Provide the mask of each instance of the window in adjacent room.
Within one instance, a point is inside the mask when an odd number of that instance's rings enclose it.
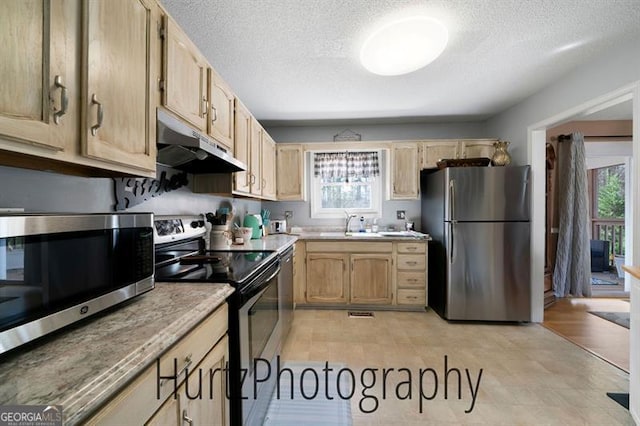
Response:
[[[313,173],[311,181],[311,214],[313,218],[344,218],[346,209],[349,213],[367,216],[381,216],[381,195],[382,189],[380,167],[380,151],[341,151],[339,152],[314,152],[311,159]]]

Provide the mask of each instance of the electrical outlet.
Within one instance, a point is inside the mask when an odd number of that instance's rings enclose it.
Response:
[[[406,218],[405,210],[397,210],[397,219],[400,220],[405,220]]]
[[[293,211],[285,211],[284,213],[285,219],[289,219],[293,218]]]

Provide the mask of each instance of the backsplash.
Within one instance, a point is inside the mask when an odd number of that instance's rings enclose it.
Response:
[[[0,179],[2,186],[0,193],[0,208],[23,208],[27,212],[43,213],[48,212],[92,213],[114,211],[115,200],[113,179],[107,178],[88,178],[64,175],[55,173],[0,166]],[[187,186],[144,202],[127,210],[129,212],[152,212],[157,215],[182,214],[198,214],[215,210],[220,207],[232,207],[236,216],[243,217],[245,213],[260,213],[261,202],[256,200],[238,199],[202,194],[193,194]]]

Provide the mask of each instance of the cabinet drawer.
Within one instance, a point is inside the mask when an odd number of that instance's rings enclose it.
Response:
[[[392,242],[354,242],[341,240],[343,241],[320,242],[322,241],[308,241],[306,244],[306,252],[336,252],[359,253],[369,253],[373,252],[390,253],[392,252]]]
[[[419,288],[424,289],[426,286],[426,272],[413,272],[399,271],[397,274],[397,286],[400,288]]]
[[[402,243],[397,243],[397,249],[398,253],[426,253],[426,243],[410,242],[404,242]]]
[[[397,259],[398,263],[398,269],[411,270],[426,270],[426,255],[398,255]]]
[[[179,384],[174,384],[173,380],[165,381],[161,379],[160,398],[157,398],[158,384],[158,377],[157,366],[155,360],[146,370],[94,416],[88,420],[87,424],[94,425],[144,424],[162,404],[166,399],[170,397]],[[160,356],[160,376],[172,376],[176,373],[181,372],[178,376],[178,382],[183,382],[185,374],[181,370],[187,365],[191,372],[226,332],[228,327],[228,307],[224,304],[186,335],[164,354]],[[174,371],[174,359],[178,361]]]
[[[399,289],[397,293],[398,293],[397,302],[400,305],[426,305],[426,290],[408,289]]]

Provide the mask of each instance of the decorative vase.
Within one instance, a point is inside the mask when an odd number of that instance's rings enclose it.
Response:
[[[511,157],[507,150],[510,143],[509,141],[498,141],[493,144],[495,150],[491,160],[492,166],[505,166],[511,163]]]

